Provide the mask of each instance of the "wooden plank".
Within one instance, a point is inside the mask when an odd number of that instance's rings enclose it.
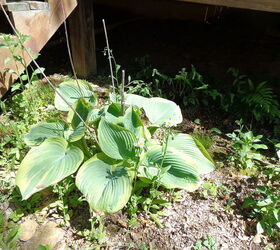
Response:
[[[264,11],[273,12],[280,12],[280,0],[177,0],[175,1],[188,2],[195,3],[212,5],[225,6],[229,7],[247,9]]]
[[[33,53],[38,53],[44,46],[63,22],[65,18],[62,7],[64,6],[65,12],[67,18],[77,5],[77,0],[63,0],[59,1],[55,0],[49,0],[49,10],[43,10],[19,11],[10,13],[13,22],[17,30],[24,34],[28,35],[31,37],[26,43],[26,47],[31,49]],[[2,69],[9,67],[15,70],[13,63],[6,66],[4,64],[4,59],[10,54],[4,49],[6,48],[1,48],[0,55],[0,97],[4,94],[9,87],[11,83],[15,80],[15,77],[9,74],[5,74]],[[25,55],[28,65],[31,61],[27,54]],[[2,49],[6,51],[2,53]],[[60,4],[63,3],[63,6]]]
[[[95,46],[94,23],[93,7],[92,0],[78,0],[78,6],[73,12],[68,19],[69,23],[70,31],[71,49],[75,68],[78,77],[82,78],[86,78],[92,75],[96,74],[97,70],[96,61]]]

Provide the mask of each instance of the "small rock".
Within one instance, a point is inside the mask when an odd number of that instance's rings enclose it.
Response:
[[[23,245],[22,250],[37,250],[39,245],[49,245],[54,248],[58,242],[59,243],[64,237],[65,233],[60,227],[59,229],[57,224],[53,222],[48,222],[48,223],[42,226],[41,226],[40,230],[36,232],[34,236],[27,242]]]
[[[254,236],[253,241],[255,244],[260,244],[262,240],[261,241],[262,235],[260,234],[258,234]]]
[[[66,243],[60,243],[56,246],[55,250],[69,250],[70,249],[67,245]]]
[[[31,239],[35,233],[38,226],[38,223],[34,220],[28,220],[24,222],[20,225],[22,232],[21,230],[20,239],[22,241],[27,241]]]

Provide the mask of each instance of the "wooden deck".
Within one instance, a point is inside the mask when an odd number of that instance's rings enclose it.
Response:
[[[23,34],[30,36],[30,39],[25,43],[26,47],[31,49],[34,54],[39,52],[45,45],[59,27],[75,8],[77,5],[77,0],[48,0],[48,8],[44,8],[32,9],[33,7],[28,2],[28,10],[23,9],[19,10],[14,6],[10,7],[6,5],[5,8],[8,9],[10,17],[13,23],[17,30]],[[5,58],[10,57],[10,53],[8,48],[2,47],[0,50],[0,97],[4,94],[15,79],[15,76],[5,72],[3,69],[6,68],[16,69],[15,64],[12,59],[8,65],[4,65]],[[32,61],[31,60],[26,52],[25,57],[28,64]],[[20,9],[27,7],[21,4],[25,2],[20,2]],[[8,5],[9,4],[7,0],[0,0],[0,5],[6,1]],[[22,65],[18,65],[19,69],[23,69]],[[64,6],[65,15],[63,11]]]
[[[263,11],[274,12],[280,12],[280,0],[177,0],[175,1],[188,2],[202,4],[213,5],[230,7],[235,8],[247,9]]]

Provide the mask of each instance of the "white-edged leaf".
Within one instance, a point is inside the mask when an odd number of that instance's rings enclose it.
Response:
[[[105,154],[101,153],[96,155],[84,163],[78,172],[76,179],[76,184],[79,190],[83,193],[90,205],[95,211],[99,212],[114,213],[118,211],[124,207],[128,201],[130,197],[132,190],[132,176],[127,167],[116,163],[119,163],[115,160],[108,158]]]
[[[180,152],[169,148],[163,161],[163,152],[163,151],[161,146],[156,146],[150,149],[149,149],[145,156],[142,166],[140,169],[140,176],[147,178],[151,180],[157,176],[159,176],[159,183],[167,188],[178,188],[185,189],[189,191],[193,191],[197,189],[200,185],[200,181],[199,174],[197,170],[196,163],[192,159],[192,158]],[[165,168],[164,173],[160,173],[161,169]],[[162,161],[162,168],[160,168]]]
[[[61,83],[57,89],[57,92],[66,100],[68,104],[72,106],[79,98],[83,98],[89,103],[93,106],[96,105],[97,101],[96,95],[94,93],[92,86],[88,83],[84,81],[80,80],[78,80],[78,85],[75,80],[71,80]],[[65,111],[69,111],[70,109],[69,107],[61,97],[56,93],[55,98],[55,106],[58,110]]]
[[[45,188],[58,182],[77,171],[78,168],[82,162],[84,157],[83,152],[78,148],[74,146],[69,146],[66,140],[62,138],[49,138],[44,141],[40,146],[34,147],[29,151],[23,160],[20,166],[16,176],[16,184],[19,188],[21,192],[23,200],[27,199],[33,194]]]
[[[103,117],[99,123],[98,130],[98,137],[99,145],[103,152],[108,156],[114,159],[125,159],[134,158],[135,154],[135,149],[134,145],[136,141],[135,135],[130,131],[118,125],[108,122],[104,118]]]
[[[25,134],[24,137],[24,142],[29,146],[33,146],[40,145],[45,139],[50,138],[55,138],[64,137],[64,133],[67,128],[68,128],[67,124],[63,121],[60,121],[56,122],[52,122],[48,123],[46,122],[40,123],[32,127],[29,133]]]
[[[203,146],[204,145],[199,145],[199,148],[193,137],[187,134],[179,133],[174,136],[170,137],[168,143],[168,148],[175,148],[175,149],[192,158],[192,159],[196,164],[198,171],[200,174],[204,174],[209,173],[215,169],[215,167],[213,161],[211,157]]]
[[[125,97],[125,104],[128,105],[137,106],[144,109],[145,113],[147,117],[151,123],[159,125],[163,125],[166,121],[171,120],[174,124],[178,124],[182,122],[183,119],[180,107],[175,103],[169,100],[157,97],[149,98],[147,98],[133,94],[126,94]]]

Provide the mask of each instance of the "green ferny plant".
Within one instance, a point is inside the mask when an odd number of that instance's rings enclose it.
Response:
[[[54,122],[43,122],[32,127],[29,133],[24,136],[24,141],[31,148],[23,160],[16,175],[16,183],[20,190],[24,200],[28,199],[31,195],[50,186],[55,184],[69,176],[75,174],[75,182],[77,187],[85,197],[94,212],[114,213],[123,208],[131,197],[135,183],[139,180],[157,187],[162,186],[169,189],[178,188],[192,191],[197,189],[201,183],[200,174],[205,174],[214,170],[214,162],[202,145],[189,135],[181,133],[176,134],[172,131],[172,127],[182,122],[182,116],[180,108],[174,102],[160,98],[148,98],[131,94],[124,94],[124,103],[112,102],[102,106],[98,104],[96,96],[91,85],[79,80],[79,85],[74,81],[65,81],[58,86],[55,98],[55,107],[61,111],[68,112],[67,121],[61,120]],[[159,142],[154,136],[154,132],[158,129],[165,130],[164,137]],[[73,110],[64,102],[61,96],[72,106]],[[89,139],[87,135],[93,135]],[[85,131],[89,127],[90,131]]]

